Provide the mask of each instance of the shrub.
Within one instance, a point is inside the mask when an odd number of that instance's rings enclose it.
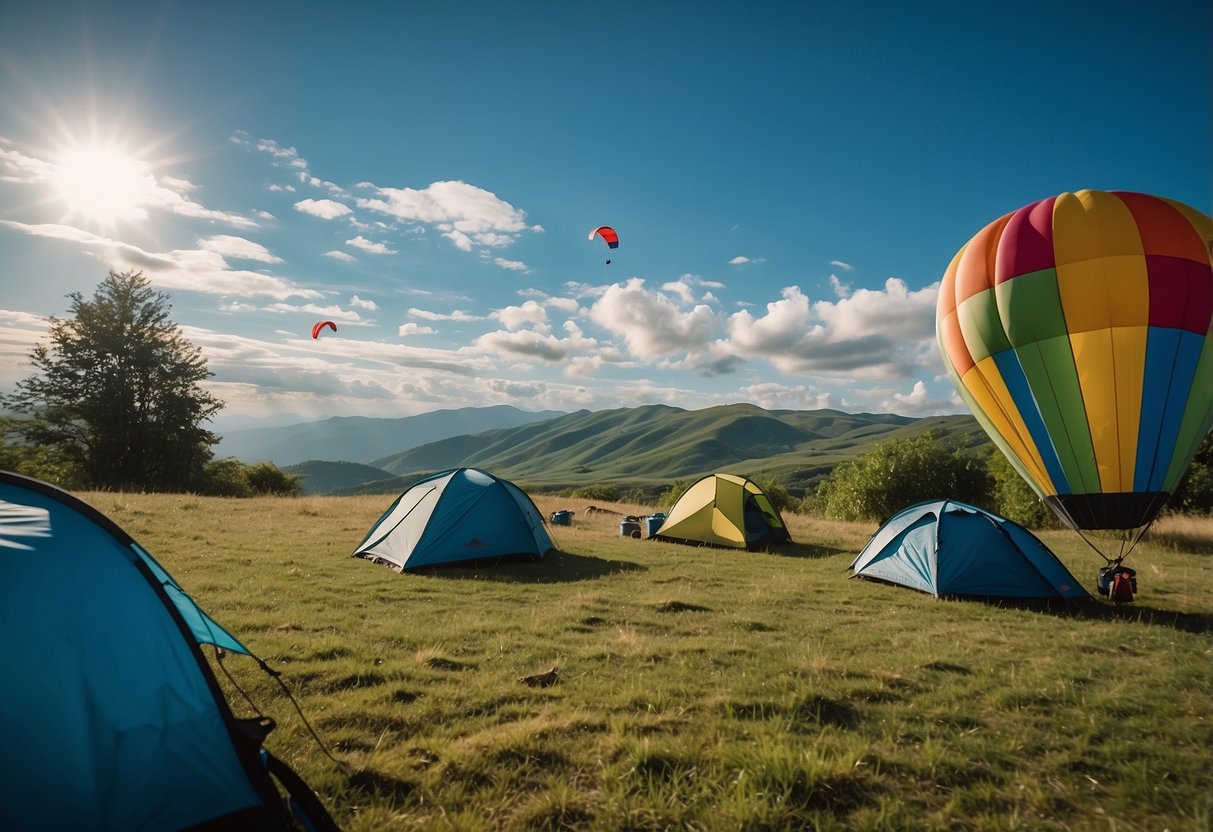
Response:
[[[297,475],[288,474],[280,469],[272,462],[264,461],[247,467],[246,476],[252,490],[259,494],[269,494],[285,496],[296,496],[301,492],[300,479]]]
[[[1022,476],[1013,468],[1003,453],[996,448],[991,448],[986,463],[992,482],[992,493],[993,511],[1025,527],[1033,529],[1060,528],[1061,524],[1056,516],[1041,499]]]
[[[621,494],[619,488],[613,484],[600,484],[579,488],[573,491],[571,497],[610,502],[619,502],[621,499]]]
[[[673,483],[658,495],[655,502],[658,508],[667,511],[672,507],[691,484],[689,480],[681,479]]]
[[[978,505],[989,502],[990,478],[982,461],[963,451],[949,451],[931,434],[908,439],[894,439],[877,445],[872,451],[837,465],[829,477],[819,488],[810,506],[830,518],[852,521],[882,520],[908,505],[928,500],[953,497]]]

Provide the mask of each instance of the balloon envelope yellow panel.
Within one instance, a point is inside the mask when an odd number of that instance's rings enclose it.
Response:
[[[1064,522],[1076,529],[1130,529],[1149,524],[1172,492],[1213,421],[1213,348],[1208,347],[1213,304],[1213,220],[1187,205],[1139,193],[1084,190],[1041,200],[995,220],[971,239],[953,259],[942,280],[937,313],[937,335],[943,360],[960,394],[1003,453]]]

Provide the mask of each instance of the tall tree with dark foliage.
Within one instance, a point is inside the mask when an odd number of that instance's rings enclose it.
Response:
[[[70,294],[70,318],[49,318],[49,343],[38,343],[29,355],[37,373],[18,382],[15,391],[1,400],[13,411],[27,416],[14,428],[29,444],[52,449],[70,462],[76,484],[90,487],[168,491],[185,490],[198,481],[204,465],[210,460],[217,437],[203,426],[224,404],[198,385],[212,375],[200,350],[185,338],[169,316],[171,308],[166,295],[153,290],[142,272],[109,273],[88,301],[79,293]]]

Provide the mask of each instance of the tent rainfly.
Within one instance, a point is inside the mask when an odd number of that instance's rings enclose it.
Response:
[[[943,595],[1037,599],[1077,599],[1090,597],[1068,570],[1036,536],[1014,522],[971,505],[951,500],[923,502],[904,509],[883,523],[851,565],[855,577],[869,578],[910,587],[939,597]]]
[[[730,548],[747,549],[791,541],[790,536],[780,514],[766,493],[751,480],[743,476],[718,473],[704,476],[691,485],[676,501],[662,525],[653,536],[659,539],[677,542],[705,544]]]
[[[302,779],[260,745],[274,723],[266,717],[235,718],[201,649],[203,644],[251,656],[247,648],[200,609],[163,568],[127,534],[100,512],[51,484],[0,471],[0,632],[6,633],[0,719],[6,750],[0,757],[0,825],[6,829],[53,830],[294,830],[300,818],[308,830],[336,830],[330,816]],[[289,793],[285,803],[275,779]]]
[[[433,475],[416,483],[399,497],[372,527],[353,555],[382,563],[398,571],[413,570],[423,567],[519,555],[541,558],[555,546],[545,528],[543,518],[532,500],[514,484],[476,468],[458,468]]]

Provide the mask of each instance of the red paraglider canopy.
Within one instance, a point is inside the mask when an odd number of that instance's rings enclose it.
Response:
[[[615,230],[609,226],[602,226],[591,231],[588,236],[588,239],[593,240],[596,235],[601,236],[611,249],[616,249],[619,245],[619,237]]]
[[[328,327],[332,329],[333,333],[337,331],[337,327],[333,321],[322,321],[315,323],[312,329],[312,338],[317,340],[324,327]]]

